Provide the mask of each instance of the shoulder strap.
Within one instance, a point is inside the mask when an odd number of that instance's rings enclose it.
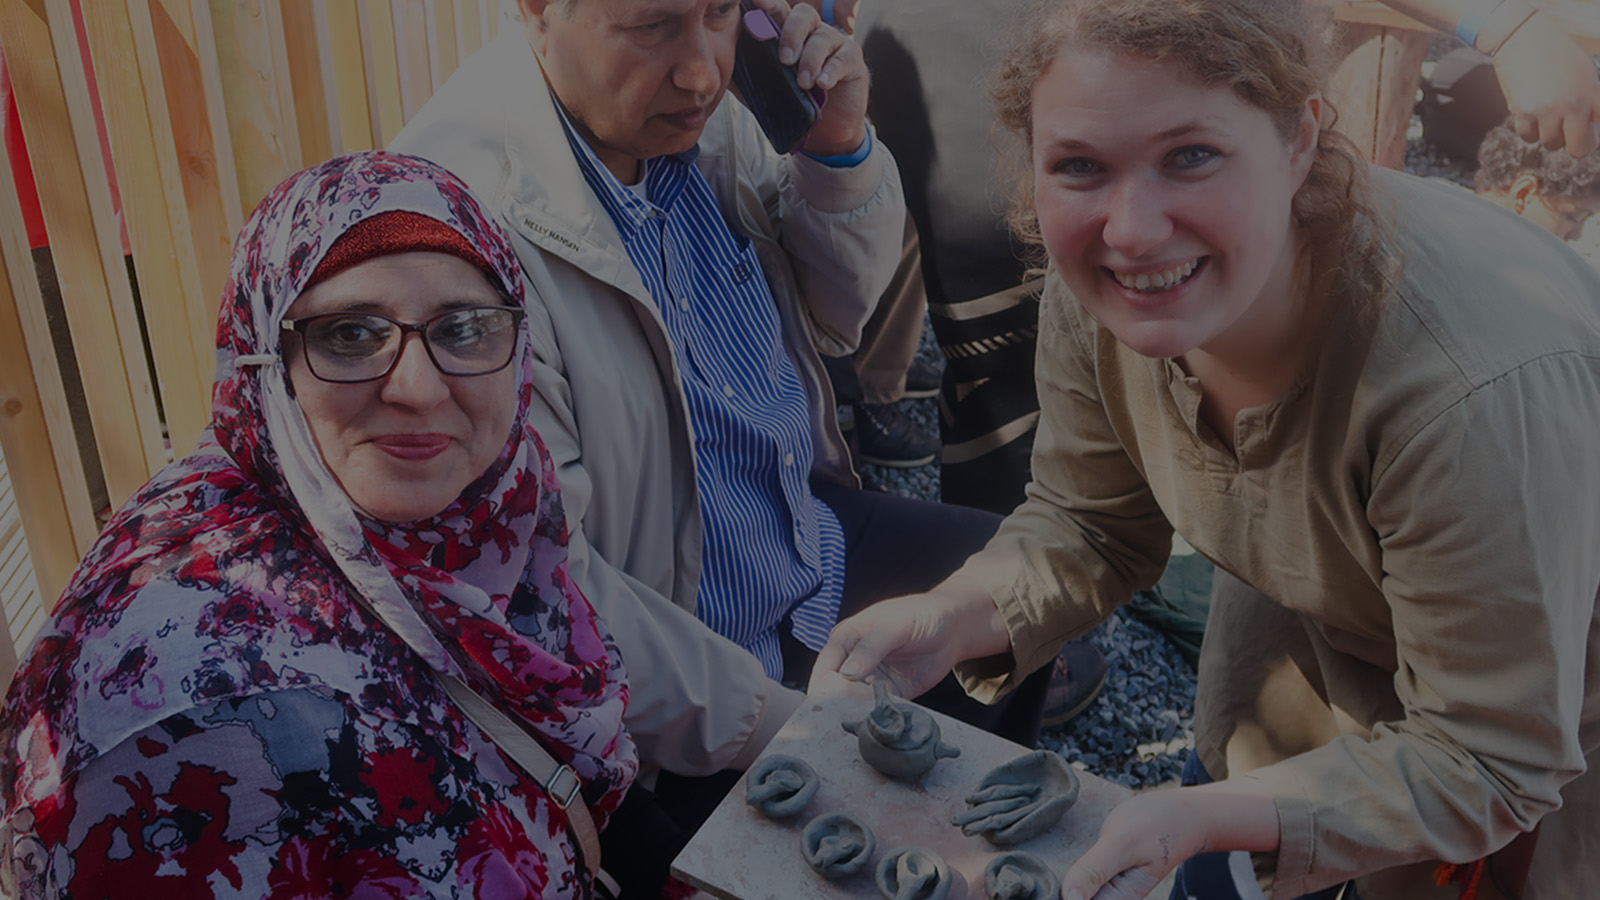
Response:
[[[463,714],[479,728],[523,769],[526,774],[543,787],[552,800],[567,813],[569,824],[578,841],[583,863],[615,896],[617,889],[600,867],[601,857],[599,834],[593,818],[581,796],[582,783],[573,769],[556,761],[533,737],[453,674],[440,673],[440,681]]]

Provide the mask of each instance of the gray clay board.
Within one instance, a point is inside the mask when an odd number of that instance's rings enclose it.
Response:
[[[1080,799],[1050,831],[1012,848],[997,848],[978,836],[968,837],[948,822],[953,813],[966,808],[964,798],[990,769],[1029,751],[1020,746],[934,712],[944,740],[961,748],[961,757],[942,760],[915,785],[894,781],[870,768],[859,756],[856,738],[842,729],[841,721],[861,719],[874,703],[868,686],[833,678],[817,686],[765,750],[805,759],[821,776],[822,786],[807,808],[792,820],[773,822],[745,804],[742,778],[672,864],[675,876],[717,897],[741,900],[761,898],[879,898],[870,871],[885,854],[901,846],[921,846],[937,851],[960,877],[949,899],[982,897],[981,871],[1003,849],[1025,850],[1042,856],[1059,875],[1090,846],[1109,810],[1131,794],[1127,789],[1083,771]],[[855,813],[873,829],[878,843],[868,869],[847,879],[830,883],[811,871],[799,853],[799,834],[814,816],[840,811]]]

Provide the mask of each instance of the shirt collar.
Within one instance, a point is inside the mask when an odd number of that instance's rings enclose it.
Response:
[[[643,161],[646,181],[650,186],[649,196],[662,201],[660,205],[641,197],[618,179],[599,159],[592,148],[577,131],[563,105],[557,100],[555,105],[565,134],[586,180],[626,240],[630,240],[649,218],[663,217],[680,192],[658,190],[659,180],[654,177],[665,169],[694,165],[700,151],[698,143],[684,151]]]

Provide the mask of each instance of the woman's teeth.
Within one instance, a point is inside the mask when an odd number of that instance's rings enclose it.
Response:
[[[1154,273],[1126,274],[1112,270],[1111,273],[1118,283],[1126,288],[1146,292],[1155,292],[1168,289],[1188,279],[1200,264],[1202,258],[1197,258],[1164,271]]]

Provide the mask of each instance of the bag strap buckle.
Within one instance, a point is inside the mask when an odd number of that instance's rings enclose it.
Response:
[[[566,810],[578,797],[582,783],[574,770],[569,766],[563,764],[557,766],[543,786],[550,797],[561,809]]]

